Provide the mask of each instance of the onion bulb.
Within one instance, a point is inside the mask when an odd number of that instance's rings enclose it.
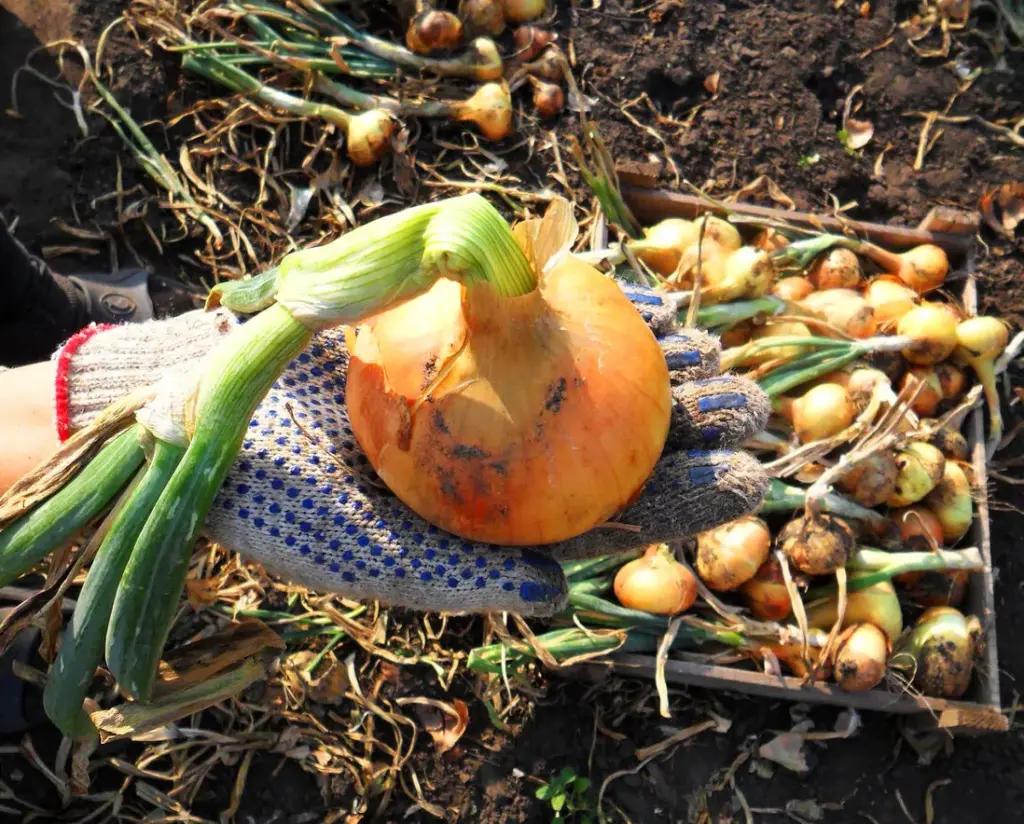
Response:
[[[530,75],[554,82],[563,80],[565,74],[562,57],[558,48],[553,46],[544,50],[538,58],[525,65],[525,68]]]
[[[533,87],[533,101],[535,109],[542,118],[553,118],[562,112],[565,102],[565,96],[561,87],[555,83],[545,81],[530,76]]]
[[[896,325],[903,316],[916,306],[919,301],[919,295],[907,286],[897,279],[889,276],[882,276],[872,280],[864,291],[864,296],[868,303],[873,308],[878,327],[884,330],[889,329]]]
[[[665,277],[672,275],[678,267],[683,252],[696,242],[697,228],[691,221],[679,218],[668,218],[644,230],[645,236],[642,240],[632,241],[630,247],[637,257],[659,274]]]
[[[736,300],[757,298],[767,293],[775,281],[776,272],[770,253],[748,246],[743,246],[728,254],[721,269],[709,267],[703,273],[704,290],[701,296],[709,305]]]
[[[516,28],[513,33],[513,41],[515,46],[517,59],[524,62],[533,60],[554,40],[554,36],[551,32],[529,25],[523,25]]]
[[[863,279],[863,275],[857,255],[851,250],[841,247],[834,247],[814,261],[808,271],[808,278],[817,290],[827,290],[839,288],[850,289],[855,289],[859,287]]]
[[[754,326],[751,320],[746,320],[736,324],[721,333],[720,338],[720,343],[723,348],[737,347],[746,343],[750,340],[754,330]]]
[[[809,575],[821,575],[830,574],[845,565],[856,544],[854,531],[845,521],[830,514],[806,514],[790,521],[779,532],[776,539],[777,546],[797,569]]]
[[[450,12],[430,9],[419,13],[411,19],[406,35],[406,43],[409,49],[418,54],[425,55],[437,50],[453,48],[462,42],[462,21]]]
[[[994,361],[1006,348],[1008,341],[1008,330],[1006,324],[999,319],[987,316],[978,316],[961,321],[955,328],[956,354],[959,359],[972,367],[982,385],[990,415],[990,437],[993,442],[998,442],[1002,433],[1002,419],[994,369]]]
[[[636,499],[665,446],[672,406],[668,370],[662,350],[646,324],[615,282],[579,259],[568,255],[544,272],[528,234],[516,227],[537,278],[537,287],[520,297],[505,297],[489,284],[468,284],[442,278],[422,295],[371,317],[349,334],[348,407],[354,434],[380,478],[404,503],[432,524],[469,539],[504,545],[540,544],[574,537],[602,522]],[[548,221],[564,221],[564,202],[553,203],[535,234],[542,239],[558,231],[547,228]]]
[[[502,0],[505,18],[509,22],[515,24],[528,22],[544,14],[547,8],[547,0]]]
[[[964,372],[954,364],[947,361],[935,365],[935,372],[938,376],[943,400],[948,401],[959,400],[967,387],[967,378]]]
[[[616,598],[625,607],[659,615],[675,615],[688,609],[695,602],[698,592],[697,581],[687,568],[676,561],[666,544],[648,546],[643,557],[635,559],[621,567],[616,574],[613,587]]]
[[[505,28],[505,21],[504,10],[500,0],[460,0],[458,11],[468,35],[474,37],[483,35],[496,36],[502,33]]]
[[[927,416],[934,415],[944,399],[940,379],[934,367],[930,366],[916,366],[911,368],[905,373],[900,385],[900,391],[917,391],[910,408],[919,416]]]
[[[836,650],[833,670],[835,679],[840,688],[852,692],[857,692],[872,689],[880,683],[885,675],[890,646],[889,640],[884,632],[873,624],[863,623],[851,627],[840,636]]]
[[[934,430],[928,441],[930,443],[941,451],[946,458],[958,461],[966,461],[970,454],[969,446],[965,437],[960,433],[947,424]],[[922,419],[920,423],[925,428],[935,427],[939,422],[931,419]]]
[[[373,164],[389,151],[393,132],[395,127],[395,121],[386,111],[374,109],[350,117],[347,128],[347,154],[357,166],[367,166]]]
[[[756,248],[771,252],[776,252],[788,246],[790,242],[788,237],[780,231],[770,228],[765,228],[758,232],[751,244]]]
[[[500,80],[504,73],[504,64],[495,42],[488,37],[477,37],[470,44],[464,59],[473,66],[473,79],[482,82]]]
[[[919,617],[910,633],[897,646],[897,654],[892,662],[904,665],[913,673],[913,683],[924,695],[947,698],[960,698],[967,690],[971,681],[976,653],[975,637],[977,624],[971,623],[958,611],[950,607],[934,607],[927,610]]]
[[[895,641],[901,634],[903,627],[903,620],[899,600],[891,581],[884,580],[867,587],[849,592],[844,615],[843,628],[862,623],[873,624],[883,631],[890,641]],[[837,595],[808,606],[807,611],[808,622],[811,627],[824,630],[830,630],[838,617],[838,604]],[[865,571],[856,571],[849,573],[851,580],[873,573]]]
[[[742,246],[742,238],[738,229],[730,222],[714,216],[705,215],[692,222],[696,229],[693,242],[697,243],[700,238],[701,227],[703,226],[703,242],[712,241],[727,252],[734,252]]]
[[[753,615],[765,621],[782,621],[791,614],[791,601],[787,590],[781,565],[776,557],[770,556],[758,570],[754,576],[739,588]]]
[[[830,289],[813,292],[798,303],[800,306],[811,313],[819,316],[835,327],[851,337],[860,339],[874,336],[877,327],[873,309],[861,295],[852,289]]]
[[[891,516],[897,524],[902,544],[906,550],[915,551],[930,551],[943,545],[944,537],[941,524],[933,512],[924,506],[917,505],[893,510]]]
[[[810,293],[814,291],[814,286],[807,278],[799,276],[783,277],[777,281],[771,290],[771,294],[784,300],[790,302],[798,302],[807,297]]]
[[[794,431],[801,443],[806,443],[831,437],[847,428],[855,418],[856,410],[845,387],[831,383],[824,383],[813,387],[800,398],[794,399],[780,397],[775,400],[775,408],[792,423]]]
[[[898,471],[896,460],[890,451],[878,451],[860,461],[838,481],[837,486],[851,498],[862,506],[875,507],[885,502],[894,493]]]
[[[941,286],[949,269],[949,260],[944,250],[933,244],[923,244],[900,254],[895,254],[870,243],[859,244],[859,251],[872,259],[888,272],[896,276],[917,293],[922,295]]]
[[[766,524],[756,516],[745,516],[697,536],[697,572],[711,589],[717,591],[732,591],[752,578],[768,557],[771,546],[771,535]]]
[[[898,471],[895,489],[886,502],[893,507],[903,507],[920,501],[937,486],[944,474],[945,458],[937,448],[930,444],[920,441],[913,441],[898,449],[896,456]]]
[[[513,108],[509,88],[504,82],[490,82],[482,85],[467,99],[454,104],[452,113],[455,119],[461,122],[472,122],[487,139],[494,141],[501,140],[512,133]]]
[[[973,496],[968,476],[960,465],[954,460],[946,460],[941,481],[924,497],[923,502],[933,513],[940,526],[943,540],[950,543],[957,541],[966,534],[973,520]]]
[[[970,573],[964,570],[939,571],[931,570],[905,573],[895,577],[895,581],[903,588],[909,601],[915,605],[927,607],[938,606],[956,606],[962,603]]]
[[[957,345],[957,324],[950,312],[940,304],[926,303],[912,309],[901,318],[897,326],[897,334],[911,338],[910,344],[902,350],[903,357],[912,363],[919,365],[930,365],[944,360],[953,352]]]

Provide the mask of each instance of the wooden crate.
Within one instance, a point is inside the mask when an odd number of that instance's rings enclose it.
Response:
[[[776,677],[752,670],[674,660],[666,661],[665,675],[667,682],[746,693],[813,704],[828,704],[874,711],[912,715],[915,725],[934,726],[961,734],[1008,730],[1008,722],[1000,703],[989,520],[982,408],[973,412],[967,423],[975,485],[978,490],[975,521],[966,543],[978,546],[987,565],[984,571],[970,575],[965,609],[980,618],[986,630],[986,651],[965,701],[915,697],[878,688],[864,693],[847,693],[828,683],[804,685],[800,679],[786,676]],[[974,273],[977,215],[938,207],[915,229],[847,220],[745,204],[729,204],[739,214],[786,221],[838,232],[846,230],[896,251],[929,241],[946,249],[951,261],[951,279],[960,274],[965,283],[962,299],[969,312],[977,307],[977,293]],[[666,217],[693,218],[704,212],[723,214],[700,198],[652,188],[643,172],[620,170],[624,198],[640,222],[649,226]],[[617,674],[653,677],[656,668],[652,655],[621,654],[612,658],[610,665]]]

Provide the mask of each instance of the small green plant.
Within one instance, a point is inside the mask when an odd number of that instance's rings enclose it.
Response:
[[[595,824],[597,820],[596,811],[596,802],[592,791],[591,782],[588,778],[577,775],[573,767],[567,765],[548,783],[541,785],[536,792],[536,798],[547,802],[553,813],[552,824]]]
[[[798,166],[805,168],[808,168],[820,162],[821,158],[819,153],[802,155],[798,160]]]
[[[837,137],[848,154],[855,157],[860,155],[860,152],[850,146],[850,134],[848,130],[844,128],[837,130]]]

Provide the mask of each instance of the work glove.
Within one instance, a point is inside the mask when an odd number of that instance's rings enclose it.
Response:
[[[309,346],[291,362],[254,412],[241,450],[204,524],[207,537],[290,581],[323,591],[423,610],[470,612],[502,610],[528,615],[551,615],[564,607],[569,589],[558,561],[613,552],[699,533],[756,509],[769,482],[757,459],[736,448],[765,425],[771,407],[765,394],[749,379],[719,375],[719,343],[700,330],[677,328],[675,301],[645,288],[622,283],[622,289],[659,340],[670,371],[674,408],[665,450],[639,498],[611,522],[566,542],[528,548],[495,546],[464,540],[426,523],[390,492],[375,474],[353,435],[344,399],[348,359],[342,329],[320,331]],[[243,321],[222,307],[211,312],[194,312],[169,320],[83,330],[57,352],[56,422],[62,439],[90,423],[110,403],[139,388],[158,383],[173,384]]]

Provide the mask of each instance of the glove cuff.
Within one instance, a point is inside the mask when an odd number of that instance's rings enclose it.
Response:
[[[224,308],[212,312],[194,311],[169,320],[112,326],[93,324],[79,331],[60,347],[53,357],[56,364],[55,396],[55,419],[58,436],[62,442],[77,430],[87,425],[108,405],[136,389],[156,383],[172,371],[204,357],[221,337],[239,323],[234,314]]]

